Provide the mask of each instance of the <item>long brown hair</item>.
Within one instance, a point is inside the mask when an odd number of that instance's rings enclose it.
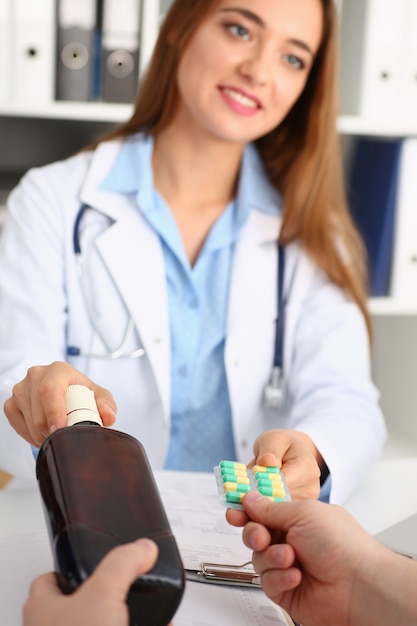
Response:
[[[280,239],[283,244],[298,240],[303,248],[333,282],[343,289],[359,306],[364,316],[371,339],[371,323],[367,305],[368,284],[365,249],[350,214],[346,198],[340,141],[336,129],[338,106],[338,18],[334,0],[321,0],[324,18],[323,37],[305,87],[300,97],[284,120],[277,128],[255,142],[272,183],[282,195],[284,210]],[[216,7],[220,0],[174,0],[161,28],[148,69],[140,83],[132,117],[99,141],[124,137],[140,131],[155,135],[168,126],[175,113],[179,95],[176,84],[177,67],[182,54],[201,23]]]

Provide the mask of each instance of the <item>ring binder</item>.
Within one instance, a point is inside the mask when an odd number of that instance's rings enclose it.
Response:
[[[58,9],[57,18],[57,60],[56,83],[56,99],[61,100],[86,102],[93,99],[93,76],[95,52],[95,32],[97,19],[98,5],[95,0],[59,0],[57,5]]]
[[[132,103],[135,99],[139,73],[139,52],[141,20],[142,0],[104,0],[103,7],[102,49],[103,101],[108,102]]]

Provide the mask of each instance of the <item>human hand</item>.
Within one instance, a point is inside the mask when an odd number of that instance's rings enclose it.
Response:
[[[253,551],[253,562],[255,570],[260,574],[263,589],[270,598],[285,609],[297,622],[310,626],[346,626],[350,624],[380,622],[366,621],[364,616],[370,601],[370,581],[375,580],[381,560],[392,557],[390,552],[362,529],[348,512],[340,507],[312,501],[274,503],[254,491],[243,497],[243,505],[250,521],[245,525],[243,532],[244,543]],[[238,511],[228,510],[228,516],[232,518]],[[386,595],[383,585],[380,592]]]
[[[13,387],[12,396],[5,401],[4,411],[11,425],[17,433],[32,445],[39,447],[47,437],[55,430],[66,425],[66,414],[64,398],[65,392],[69,385],[78,384],[85,385],[94,391],[96,401],[103,425],[110,426],[115,422],[117,406],[110,392],[94,383],[90,379],[68,364],[63,362],[55,362],[47,366],[37,366],[29,368],[25,378]]]
[[[308,436],[303,433],[292,430],[277,430],[263,432],[256,440],[254,444],[254,458],[249,465],[249,468],[256,464],[268,466],[277,466],[283,471],[292,499],[317,499],[320,493],[320,480],[321,472],[319,464],[321,458],[313,443]]]
[[[129,613],[126,601],[127,592],[135,579],[150,570],[156,561],[158,550],[157,545],[152,541],[145,538],[116,548],[107,554],[91,576],[71,595],[64,595],[58,587],[55,574],[51,573],[39,577],[32,583],[28,598],[23,608],[24,619],[23,626],[77,626],[81,625],[96,626],[129,626]]]

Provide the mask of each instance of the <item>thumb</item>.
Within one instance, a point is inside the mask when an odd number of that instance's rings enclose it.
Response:
[[[156,561],[158,553],[158,547],[154,542],[148,539],[139,539],[137,541],[117,547],[110,551],[104,558],[91,576],[83,585],[78,592],[81,596],[85,593],[92,594],[102,597],[104,594],[108,599],[110,595],[114,602],[124,602],[129,588],[136,578],[146,573],[152,568]]]
[[[254,444],[254,455],[256,464],[268,466],[273,466],[282,467],[282,460],[290,447],[290,443],[287,432],[280,430],[276,430],[272,431],[268,431],[258,436]]]
[[[58,597],[62,597],[62,592],[59,587],[57,583],[56,573],[51,572],[39,576],[33,580],[30,586],[29,595],[33,597],[45,598],[49,600],[54,596]]]
[[[258,492],[254,490],[246,493],[242,501],[245,511],[251,520],[257,522],[270,529],[286,532],[296,523],[299,517],[297,502],[273,502],[267,497],[263,496]]]
[[[259,452],[256,457],[254,464],[269,467],[277,467],[281,468],[282,464],[282,458],[283,454],[279,451],[273,452],[267,449],[260,448]]]

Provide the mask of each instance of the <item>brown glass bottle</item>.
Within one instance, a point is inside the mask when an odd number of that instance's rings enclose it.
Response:
[[[85,387],[73,386],[68,388],[66,400],[69,428],[59,429],[46,439],[39,452],[36,469],[59,585],[65,593],[71,593],[89,576],[108,551],[114,547],[144,537],[151,537],[159,546],[159,556],[154,568],[147,574],[135,580],[130,589],[127,600],[129,608],[131,626],[165,626],[172,618],[182,598],[185,582],[183,565],[143,446],[133,437],[115,430],[100,427],[101,422],[95,403],[93,392]]]

